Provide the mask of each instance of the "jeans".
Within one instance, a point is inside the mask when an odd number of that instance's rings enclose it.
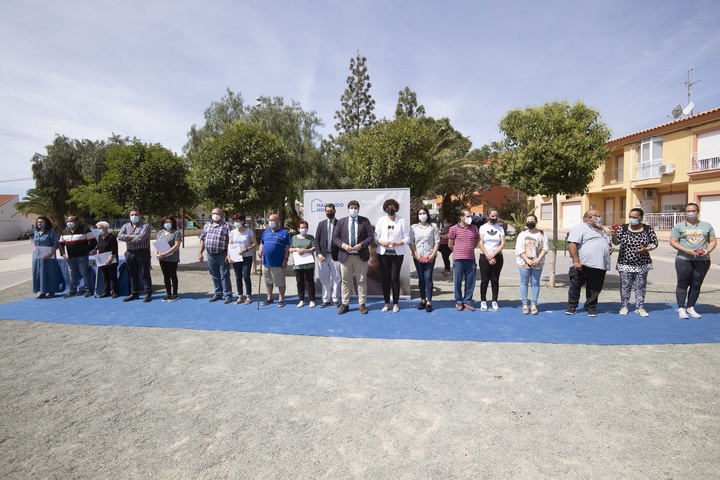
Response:
[[[462,260],[453,260],[454,299],[456,304],[472,304],[476,278],[476,264],[474,259],[464,259]],[[463,279],[465,282],[465,288],[463,293],[462,286]]]
[[[421,300],[432,301],[433,285],[433,274],[436,257],[433,260],[427,263],[422,263],[413,258],[418,275],[419,288]]]
[[[152,285],[150,269],[151,264],[150,249],[146,249],[126,250],[125,257],[131,282],[131,294],[139,294],[140,290],[144,283],[144,290],[146,294],[152,294]],[[143,283],[141,285],[140,278],[142,274]]]
[[[704,260],[698,261],[682,260],[676,257],[675,264],[677,278],[676,295],[677,304],[679,308],[684,308],[686,299],[687,299],[687,308],[694,307],[699,297],[701,287],[704,279],[710,267],[710,260]]]
[[[537,306],[540,288],[540,280],[543,269],[518,267],[520,275],[520,289],[521,301],[523,305],[527,305],[528,295],[528,283],[531,282],[532,299],[531,304]]]
[[[251,296],[252,290],[251,274],[253,262],[253,256],[243,256],[243,263],[233,263],[232,266],[235,274],[237,290],[239,296],[244,296],[243,280],[247,291],[247,296]]]
[[[207,253],[207,259],[208,269],[212,277],[214,288],[214,295],[217,297],[222,297],[224,293],[224,297],[232,297],[232,292],[230,274],[229,263],[226,262],[227,250],[225,250],[216,254]]]
[[[70,292],[77,292],[77,288],[79,280],[78,272],[81,275],[84,283],[85,291],[93,293],[94,289],[91,281],[88,260],[88,256],[80,256],[76,257],[67,257],[67,264],[69,272],[70,282]]]
[[[583,265],[581,270],[576,270],[572,265],[569,270],[570,284],[568,295],[568,307],[577,309],[579,302],[581,286],[585,285],[586,291],[586,300],[584,306],[585,310],[589,312],[595,312],[598,301],[599,295],[604,285],[606,270],[589,267]]]

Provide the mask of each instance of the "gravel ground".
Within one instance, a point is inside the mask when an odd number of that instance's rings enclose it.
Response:
[[[664,478],[717,478],[720,470],[720,345],[604,346],[328,338],[171,329],[104,327],[0,321],[0,478],[368,478]],[[207,272],[181,269],[181,291],[206,292],[212,288]],[[30,297],[30,282],[1,291],[0,302]],[[673,285],[652,285],[648,301],[673,301]],[[560,301],[566,298],[566,287],[542,290],[541,301]],[[517,283],[501,289],[501,299],[517,300]],[[437,299],[450,299],[447,279],[435,285],[444,291]],[[610,284],[601,297],[616,300],[617,291]]]

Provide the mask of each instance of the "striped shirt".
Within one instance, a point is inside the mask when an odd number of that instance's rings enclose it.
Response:
[[[141,219],[137,224],[133,225],[131,221],[122,226],[118,234],[117,238],[119,241],[123,241],[127,243],[127,250],[135,250],[150,249],[150,226]],[[138,235],[129,241],[127,237],[131,235]]]
[[[409,244],[415,245],[416,251],[419,256],[429,256],[433,253],[434,246],[440,242],[439,232],[436,225],[432,223],[429,223],[424,226],[418,223],[411,226]]]
[[[200,241],[204,242],[205,249],[211,254],[215,255],[225,251],[228,249],[229,240],[230,224],[222,220],[218,223],[210,222],[211,223],[206,223],[199,237]]]
[[[474,250],[479,238],[479,233],[477,227],[471,225],[464,227],[458,224],[456,224],[450,228],[448,235],[448,239],[454,241],[453,254],[453,260],[475,260]]]
[[[78,257],[87,256],[91,250],[95,249],[97,242],[95,235],[86,227],[83,225],[79,225],[74,231],[68,228],[63,230],[59,240],[61,253],[65,253],[70,257]]]

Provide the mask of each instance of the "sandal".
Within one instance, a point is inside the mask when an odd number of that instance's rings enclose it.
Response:
[[[522,307],[522,313],[526,315],[530,313],[528,306],[525,304],[523,304]]]
[[[269,300],[265,300],[261,305],[263,306],[272,305],[270,304],[274,303],[272,299],[267,299]]]
[[[537,315],[538,314],[538,310],[536,305],[532,305],[531,308],[531,312],[533,315]]]
[[[243,303],[242,297],[239,297],[234,303],[235,305],[239,305],[239,304]]]
[[[285,306],[285,302],[283,301],[279,301],[278,303],[278,307],[281,308]]]
[[[252,304],[252,300],[250,296],[247,296],[246,301],[245,299],[245,304],[248,305]]]

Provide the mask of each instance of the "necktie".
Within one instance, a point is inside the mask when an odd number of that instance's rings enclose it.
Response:
[[[350,234],[350,247],[354,247],[356,243],[356,234],[355,219],[353,218],[352,220]]]
[[[328,220],[328,231],[327,248],[327,252],[331,252],[332,238],[332,230],[333,224],[332,226],[332,221]]]

